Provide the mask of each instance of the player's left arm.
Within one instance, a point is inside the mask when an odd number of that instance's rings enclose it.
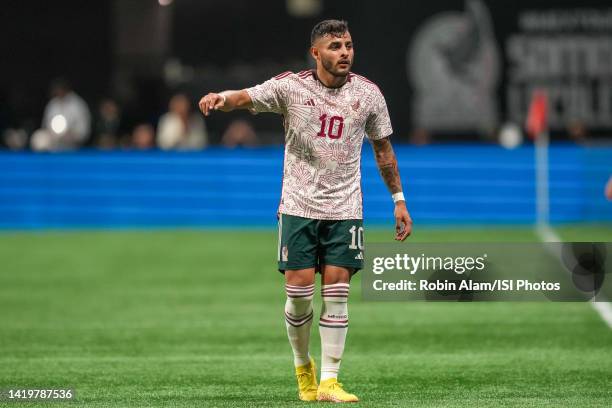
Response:
[[[402,193],[402,185],[399,173],[396,156],[388,136],[377,140],[372,140],[375,157],[380,174],[384,182],[392,195]],[[412,220],[406,206],[405,200],[397,200],[395,204],[394,214],[396,223],[396,231],[395,240],[402,241],[412,233]]]

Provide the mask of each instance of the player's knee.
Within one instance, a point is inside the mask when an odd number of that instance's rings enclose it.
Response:
[[[313,267],[308,269],[296,270],[286,270],[285,273],[286,282],[288,285],[305,287],[310,286],[314,284],[315,276],[315,272]]]
[[[315,286],[314,284],[304,286],[292,285],[286,284],[286,288],[287,300],[285,306],[285,312],[289,318],[298,319],[305,317],[310,313],[312,313],[312,305]]]
[[[354,269],[352,268],[348,268],[333,266],[325,265],[323,272],[323,281],[324,285],[343,284],[348,284],[353,273]]]

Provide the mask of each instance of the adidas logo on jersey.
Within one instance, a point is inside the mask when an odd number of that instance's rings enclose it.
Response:
[[[358,100],[353,104],[351,106],[354,111],[357,111],[359,109],[360,105],[360,101]]]
[[[363,252],[358,252],[360,253],[356,255],[354,259],[359,260],[363,260]]]
[[[304,105],[311,106],[315,106],[314,100],[310,98],[311,99],[307,99],[304,103]]]

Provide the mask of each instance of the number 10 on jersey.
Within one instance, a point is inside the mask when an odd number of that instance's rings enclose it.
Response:
[[[320,130],[316,136],[323,137],[328,137],[331,139],[339,139],[342,135],[344,123],[343,122],[343,117],[339,116],[333,116],[328,120],[328,114],[324,114],[319,117],[319,119],[321,122],[321,126]]]
[[[357,249],[362,250],[364,249],[363,242],[363,238],[364,228],[360,226],[358,229],[354,224],[349,230],[351,234],[351,244],[349,245],[349,249]]]

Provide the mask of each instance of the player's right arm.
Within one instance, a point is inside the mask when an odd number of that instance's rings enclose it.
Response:
[[[210,112],[214,110],[220,110],[224,112],[229,112],[236,109],[253,109],[253,103],[249,93],[245,90],[228,90],[218,93],[209,93],[199,101],[199,108],[205,116],[209,116]]]
[[[199,103],[200,109],[205,116],[209,115],[211,111],[216,110],[227,112],[237,109],[250,109],[253,113],[266,112],[271,112],[279,114],[285,113],[288,96],[287,90],[289,87],[288,81],[291,81],[291,72],[286,72],[277,76],[258,85],[238,91],[225,91],[218,93],[210,93],[202,98]]]

